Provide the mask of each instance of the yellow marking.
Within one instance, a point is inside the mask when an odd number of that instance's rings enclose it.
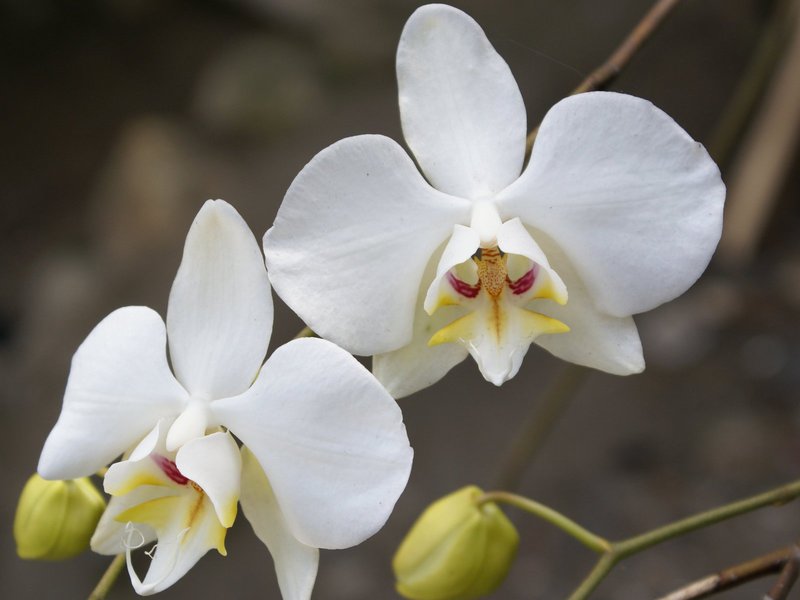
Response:
[[[238,502],[235,498],[228,503],[228,505],[221,511],[223,519],[220,519],[221,524],[225,527],[231,527],[233,524],[237,515],[238,507]]]
[[[543,334],[565,333],[571,330],[567,325],[560,321],[532,311],[524,309],[520,309],[520,325],[524,336],[533,339]]]
[[[540,275],[545,275],[544,277],[538,278],[534,285],[535,287],[534,294],[531,299],[550,299],[561,305],[565,305],[567,301],[567,294],[562,290],[558,289],[553,285],[553,281],[550,276],[545,274],[540,271]]]
[[[144,502],[126,510],[116,516],[115,520],[124,523],[131,522],[148,524],[157,530],[165,527],[171,519],[172,513],[177,509],[180,498],[176,496],[167,496]]]
[[[431,311],[426,311],[429,315],[433,315],[440,307],[444,306],[459,305],[460,303],[459,299],[450,294],[446,293],[440,293],[434,306]]]
[[[475,337],[475,329],[477,317],[475,312],[470,313],[457,319],[434,334],[427,343],[429,347],[435,346],[444,343],[466,341]]]
[[[139,471],[123,482],[118,488],[113,490],[113,495],[118,496],[126,494],[138,487],[144,485],[150,485],[166,487],[171,487],[171,482],[166,480],[166,476],[160,477],[161,470],[158,474],[146,471]]]

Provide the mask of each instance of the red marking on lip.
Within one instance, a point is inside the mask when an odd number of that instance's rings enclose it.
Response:
[[[480,282],[474,285],[471,285],[457,278],[450,272],[448,272],[447,277],[450,284],[457,293],[468,298],[475,298],[481,290]]]
[[[536,267],[531,269],[521,277],[514,281],[509,282],[509,287],[514,295],[520,295],[531,289],[536,277],[536,272],[535,274]]]
[[[181,473],[173,461],[163,456],[156,454],[152,454],[151,458],[171,480],[180,485],[186,485],[190,480]]]

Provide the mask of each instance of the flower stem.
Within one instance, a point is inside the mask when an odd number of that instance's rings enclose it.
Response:
[[[607,60],[590,73],[569,95],[573,95],[600,89],[609,84],[622,70],[645,42],[656,30],[681,0],[657,0],[648,12],[639,22]],[[529,133],[527,140],[527,148],[529,153],[538,131],[538,126]]]
[[[94,589],[89,596],[87,600],[105,600],[108,594],[126,563],[126,558],[124,554],[119,554],[114,558]]]
[[[314,331],[309,327],[307,326],[302,329],[295,335],[293,339],[298,339],[308,337],[317,337]]]
[[[568,600],[583,600],[594,590],[618,562],[653,546],[673,538],[693,531],[769,505],[782,505],[800,496],[800,480],[751,497],[715,508],[618,542],[611,543],[609,548],[598,561],[593,569]]]
[[[542,504],[528,498],[508,492],[498,491],[484,493],[477,501],[479,505],[488,502],[498,502],[507,504],[518,508],[536,516],[560,529],[593,551],[605,554],[611,550],[610,542],[584,528],[560,513]]]

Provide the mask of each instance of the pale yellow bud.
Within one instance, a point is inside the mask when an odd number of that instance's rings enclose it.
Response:
[[[423,512],[401,544],[393,560],[397,591],[405,597],[414,600],[465,600],[485,595],[497,588],[505,578],[515,557],[519,541],[517,531],[501,510],[492,501],[480,505],[476,502],[484,492],[475,486],[467,486],[435,502]]]
[[[20,496],[15,517],[13,531],[18,554],[22,559],[60,560],[72,557],[88,549],[91,536],[106,505],[105,500],[88,478],[65,481],[47,481],[35,473],[27,482]]]

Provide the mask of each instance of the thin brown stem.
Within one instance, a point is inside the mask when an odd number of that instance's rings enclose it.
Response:
[[[796,546],[787,546],[743,563],[723,569],[717,573],[705,577],[680,588],[658,599],[659,600],[696,600],[705,598],[762,577],[780,572],[785,568],[790,559],[798,550]]]
[[[590,371],[586,368],[568,363],[553,379],[527,419],[519,429],[504,455],[505,459],[498,470],[496,489],[513,490],[517,488],[524,473],[567,408],[569,403],[586,379]]]
[[[87,600],[105,600],[110,590],[113,586],[119,575],[126,563],[126,558],[125,554],[119,554],[114,558],[94,589],[89,596]]]
[[[628,35],[607,60],[590,73],[571,93],[571,95],[602,89],[615,79],[645,42],[649,39],[681,0],[657,0],[648,12],[631,31]],[[529,152],[538,131],[538,126],[529,133],[527,140],[527,147]]]
[[[773,587],[764,600],[786,600],[792,587],[797,580],[800,569],[800,548],[796,545],[792,547],[792,551],[782,570],[778,579]]]

